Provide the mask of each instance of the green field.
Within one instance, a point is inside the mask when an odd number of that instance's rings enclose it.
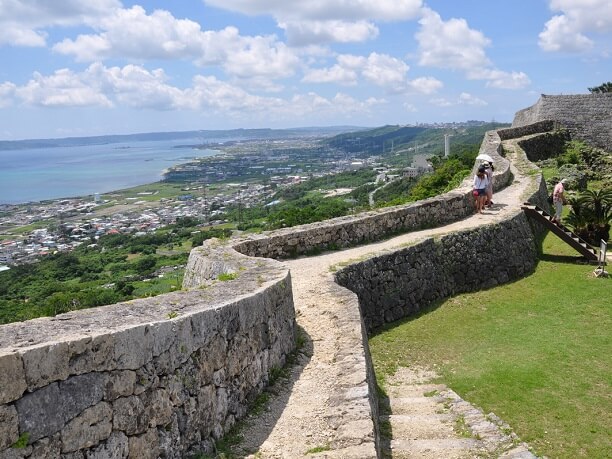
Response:
[[[486,413],[493,412],[509,424],[521,438],[534,448],[537,454],[553,458],[610,458],[612,421],[611,320],[612,278],[595,278],[592,273],[595,267],[579,263],[576,254],[550,233],[543,242],[543,254],[534,274],[522,280],[486,291],[456,296],[433,307],[418,317],[399,322],[371,338],[370,345],[377,377],[383,388],[386,376],[394,373],[398,366],[418,366],[437,369],[441,381]]]

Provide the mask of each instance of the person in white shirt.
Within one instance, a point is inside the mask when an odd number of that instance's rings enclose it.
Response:
[[[474,177],[473,184],[473,192],[475,199],[475,207],[477,213],[482,213],[485,205],[486,197],[486,188],[489,181],[483,166],[480,166],[477,173]]]

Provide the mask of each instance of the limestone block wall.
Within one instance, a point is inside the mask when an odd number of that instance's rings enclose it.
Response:
[[[213,440],[221,437],[246,411],[248,402],[253,400],[268,382],[270,369],[284,366],[286,356],[295,348],[295,321],[290,276],[285,266],[273,260],[255,260],[211,243],[191,253],[189,267],[207,265],[206,258],[217,260],[204,276],[190,278],[189,285],[196,288],[161,296],[7,325],[0,327],[0,458],[182,458],[210,448]],[[231,273],[225,283],[215,279],[220,272]]]
[[[341,217],[311,224],[269,232],[262,235],[252,235],[234,244],[234,248],[243,254],[256,257],[289,258],[318,251],[347,247],[382,239],[398,233],[443,225],[459,220],[473,213],[473,198],[471,192],[472,177],[468,177],[460,187],[446,194],[407,205],[392,207],[345,217]],[[494,189],[498,190],[509,184],[512,179],[509,162],[501,156],[501,140],[495,131],[491,131],[486,134],[479,153],[486,153],[495,158]]]
[[[540,99],[532,106],[517,112],[513,121],[512,127],[519,127],[545,120],[554,120],[570,130],[573,137],[583,140],[606,151],[610,151],[612,143],[612,93],[602,94],[562,95],[541,95]]]
[[[521,211],[512,219],[499,224],[444,236],[438,240],[428,239],[414,246],[389,254],[385,254],[345,268],[335,274],[339,284],[351,289],[358,295],[366,326],[371,331],[387,323],[415,314],[438,300],[457,294],[491,287],[517,279],[534,269],[537,258],[536,245],[526,218]]]
[[[524,213],[518,209],[511,218],[502,222],[443,236],[438,239],[431,238],[412,246],[380,255],[346,267],[335,274],[336,282],[357,293],[362,314],[368,333],[385,324],[415,314],[435,302],[456,294],[493,287],[522,277],[534,270],[537,260],[537,236]],[[530,198],[530,202],[545,200],[546,195],[539,186],[537,192]]]

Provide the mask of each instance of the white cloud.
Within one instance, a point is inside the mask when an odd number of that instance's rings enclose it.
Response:
[[[435,98],[430,100],[430,103],[439,107],[448,107],[453,105],[453,103],[444,98]]]
[[[445,98],[435,98],[430,100],[429,102],[434,105],[441,107],[448,107],[458,105],[462,105],[485,106],[489,104],[487,102],[466,92],[462,92],[457,98],[456,100],[452,101]]]
[[[487,102],[468,93],[464,92],[463,92],[459,95],[458,102],[460,104],[474,105],[481,106],[485,106],[489,104]]]
[[[303,46],[333,42],[345,43],[352,42],[362,42],[377,37],[379,32],[378,28],[373,24],[364,20],[352,22],[339,20],[319,21],[307,21],[285,21],[278,24],[280,28],[284,29],[286,34],[288,43],[293,46]]]
[[[8,82],[3,82],[5,83],[0,84],[0,108],[5,108],[13,104],[14,99],[16,90],[16,85],[12,83]]]
[[[337,64],[325,69],[311,69],[307,71],[303,81],[318,83],[337,83],[347,85],[356,85],[359,75],[368,82],[385,89],[390,92],[400,92],[405,90],[407,84],[406,77],[409,67],[406,63],[401,60],[385,54],[371,53],[368,57],[351,55],[337,55]]]
[[[520,89],[528,86],[531,82],[528,76],[523,72],[508,72],[492,69],[486,69],[480,72],[474,72],[470,73],[470,78],[477,79],[486,79],[487,81],[486,86],[501,89]]]
[[[299,46],[329,42],[360,42],[377,36],[378,28],[374,25],[374,21],[396,21],[412,19],[418,16],[422,5],[422,0],[298,0],[294,1],[274,0],[205,0],[205,3],[221,8],[252,15],[270,15],[274,17],[281,28],[285,30],[289,44]]]
[[[357,84],[358,75],[356,71],[352,69],[344,67],[338,64],[337,64],[329,68],[323,69],[311,69],[307,71],[302,81],[309,83],[334,83],[348,86]]]
[[[191,59],[199,65],[209,65],[220,66],[230,75],[241,78],[255,78],[259,77],[280,78],[291,76],[300,62],[299,57],[283,43],[279,42],[274,36],[241,36],[236,27],[228,27],[219,31],[202,31],[198,23],[185,19],[176,19],[168,11],[156,10],[149,16],[141,6],[135,6],[129,9],[117,9],[114,14],[101,20],[99,26],[103,31],[98,34],[80,35],[75,39],[65,39],[54,46],[53,50],[62,54],[72,55],[79,61],[97,61],[112,58],[126,58],[140,61],[144,59]]]
[[[436,78],[430,77],[420,77],[415,79],[408,82],[408,85],[415,90],[423,94],[432,94],[436,92],[444,86],[442,82]]]
[[[117,0],[99,0],[91,2],[87,2],[80,0],[55,0],[51,1],[29,0],[0,0],[0,46],[4,44],[15,46],[46,46],[47,34],[43,29],[56,26],[70,26],[89,23],[95,23],[99,18],[111,13],[115,9],[121,7],[121,2]]]
[[[417,16],[422,5],[422,0],[295,0],[291,1],[281,0],[204,0],[205,3],[221,8],[246,14],[269,14],[278,18],[319,20],[324,19],[338,19],[342,18],[355,20],[367,19],[391,21],[411,19]]]
[[[580,52],[587,51],[594,46],[593,34],[604,34],[612,31],[612,3],[608,0],[550,0],[549,5],[551,10],[562,13],[552,17],[545,25],[544,29],[539,35],[539,46],[545,51],[554,52],[558,51],[571,52]],[[592,35],[590,39],[586,34]]]
[[[465,20],[453,18],[448,21],[443,21],[438,13],[428,8],[423,8],[423,18],[419,21],[421,28],[416,35],[420,51],[420,65],[465,70],[478,66],[489,66],[490,62],[486,55],[484,48],[490,44],[490,40],[484,36],[482,32],[471,29]]]
[[[86,74],[78,74],[68,69],[61,69],[49,76],[44,76],[36,72],[33,77],[26,85],[16,88],[15,93],[25,104],[29,105],[49,107],[82,107],[89,106],[108,107],[112,106],[112,102],[97,88],[88,84],[86,80]]]
[[[313,92],[295,95],[287,98],[266,97],[251,93],[236,85],[211,76],[198,75],[193,78],[191,87],[179,88],[168,83],[169,78],[162,69],[149,70],[137,65],[127,65],[123,67],[107,67],[100,63],[94,63],[82,72],[74,72],[68,69],[61,69],[48,76],[35,73],[32,79],[23,86],[17,86],[10,82],[0,83],[0,105],[9,105],[20,101],[25,105],[44,107],[93,107],[112,108],[127,107],[137,109],[168,110],[186,110],[251,122],[260,118],[262,122],[274,119],[282,120],[293,119],[300,120],[304,116],[312,115],[316,119],[360,113],[366,114],[375,106],[386,102],[381,99],[369,98],[365,100],[359,100],[339,92],[332,98],[326,98]]]
[[[402,61],[398,59],[385,54],[371,53],[368,57],[362,70],[363,77],[368,81],[378,86],[394,91],[400,91],[405,88],[406,80],[406,74],[410,67]]]
[[[470,79],[478,79],[487,80],[487,86],[504,89],[515,89],[522,88],[531,83],[528,77],[524,72],[508,72],[497,69],[486,55],[485,48],[491,44],[490,40],[481,32],[470,28],[466,20],[454,18],[444,22],[437,12],[425,7],[420,22],[421,28],[416,34],[420,55],[419,61],[420,65],[461,71]]]

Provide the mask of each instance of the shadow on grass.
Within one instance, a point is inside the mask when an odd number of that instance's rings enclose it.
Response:
[[[539,261],[544,261],[556,263],[573,264],[589,264],[589,262],[584,258],[580,256],[562,255],[558,255],[541,253],[539,256]]]

